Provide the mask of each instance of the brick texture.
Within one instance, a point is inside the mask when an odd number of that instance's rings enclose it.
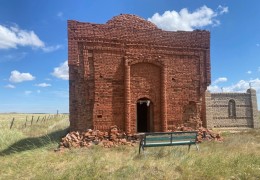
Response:
[[[100,24],[84,23],[70,20],[68,23],[68,51],[70,86],[70,129],[82,131],[91,128],[103,130],[108,130],[111,125],[116,125],[121,129],[129,133],[133,133],[137,131],[137,104],[140,99],[148,99],[151,103],[150,115],[152,119],[150,131],[165,131],[170,130],[175,126],[185,123],[190,118],[194,116],[199,117],[205,122],[206,113],[205,109],[204,96],[211,79],[210,74],[210,33],[207,31],[197,31],[186,32],[180,31],[174,32],[164,31],[157,28],[154,24],[134,15],[127,15],[125,14],[114,17],[105,24]]]
[[[206,117],[207,121],[206,122],[206,126],[210,128],[215,127],[238,127],[255,128],[259,128],[259,121],[257,118],[257,112],[258,114],[257,106],[256,91],[253,89],[248,89],[246,93],[214,93],[206,92]],[[229,102],[232,101],[235,103],[234,111],[235,109],[235,116],[230,116],[230,112]]]

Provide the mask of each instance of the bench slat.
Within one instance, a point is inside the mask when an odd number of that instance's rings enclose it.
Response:
[[[197,134],[197,132],[195,131],[189,131],[185,132],[157,132],[149,133],[145,133],[146,136],[153,135],[151,136],[165,135],[169,135],[170,137],[171,133],[173,135],[188,134]]]
[[[156,133],[145,133],[142,140],[141,140],[139,148],[139,154],[141,147],[144,151],[144,147],[151,147],[170,146],[189,145],[195,144],[198,151],[198,147],[196,143],[197,136],[197,132],[191,131],[193,132],[174,132]]]
[[[188,141],[190,142],[183,142],[169,143],[151,143],[143,145],[145,147],[156,147],[159,146],[157,147],[162,146],[174,146],[183,145],[187,145],[196,144],[196,142]]]
[[[146,141],[160,141],[169,140],[170,142],[171,138],[170,136],[168,137],[162,137],[150,136],[146,136]],[[174,136],[173,135],[172,140],[176,140],[189,139],[194,139],[197,137],[195,136]]]

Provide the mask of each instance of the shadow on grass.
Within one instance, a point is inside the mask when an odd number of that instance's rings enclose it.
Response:
[[[46,146],[47,146],[50,144],[56,143],[58,144],[60,142],[61,138],[65,136],[69,131],[69,129],[67,128],[65,129],[56,131],[46,135],[38,137],[32,137],[23,139],[11,145],[6,149],[0,152],[0,156],[4,156],[12,154],[30,150],[40,148]]]

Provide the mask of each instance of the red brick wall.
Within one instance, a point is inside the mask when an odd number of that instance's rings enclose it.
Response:
[[[191,101],[196,103],[196,113],[203,118],[204,110],[201,108],[204,102],[202,98],[207,87],[210,83],[210,61],[209,57],[210,35],[208,31],[176,32],[161,31],[153,24],[133,15],[120,15],[113,18],[105,24],[97,24],[83,23],[75,21],[68,21],[69,56],[70,80],[70,112],[71,130],[85,130],[89,128],[104,130],[115,124],[127,132],[136,132],[136,104],[138,99],[146,97],[152,101],[154,114],[154,131],[165,131],[172,128],[172,126],[183,123],[185,108]]]
[[[150,63],[139,63],[132,65],[130,68],[131,74],[130,79],[131,85],[130,83],[131,91],[130,89],[131,97],[131,112],[135,112],[137,111],[136,106],[137,101],[142,98],[146,98],[150,99],[153,104],[154,118],[153,117],[154,123],[154,128],[153,126],[154,131],[162,131],[161,122],[161,96],[160,98],[161,90],[161,71],[160,67]],[[136,131],[136,113],[131,113],[131,130],[132,132]]]

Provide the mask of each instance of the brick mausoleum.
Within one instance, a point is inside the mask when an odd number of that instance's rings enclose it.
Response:
[[[84,23],[70,20],[68,22],[69,60],[70,94],[70,129],[82,131],[91,128],[102,130],[107,130],[112,125],[116,125],[121,129],[129,133],[140,132],[167,131],[178,125],[187,123],[192,119],[202,119],[203,123],[206,124],[205,115],[205,92],[211,80],[210,75],[210,33],[207,31],[201,31],[197,30],[189,32],[180,31],[174,32],[164,31],[158,28],[152,23],[134,15],[124,15],[115,16],[105,24]]]

